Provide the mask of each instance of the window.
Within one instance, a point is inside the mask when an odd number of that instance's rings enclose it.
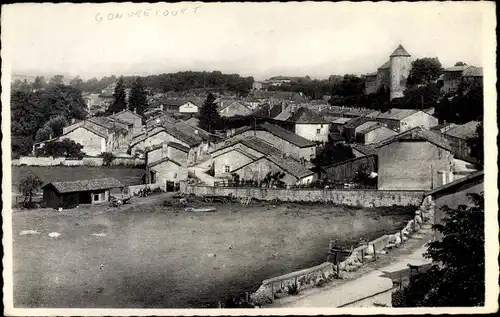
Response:
[[[229,165],[225,165],[224,168],[224,172],[226,173],[230,173],[230,166]]]
[[[318,136],[321,132],[321,129],[317,129],[316,133]]]
[[[100,197],[100,195],[98,194],[94,194],[94,201],[99,201]]]

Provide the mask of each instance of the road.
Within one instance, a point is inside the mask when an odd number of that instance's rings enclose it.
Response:
[[[426,250],[425,245],[421,245],[412,252],[408,254],[400,255],[390,264],[374,270],[356,279],[329,288],[327,287],[302,296],[291,296],[278,300],[272,307],[290,308],[307,307],[311,308],[354,307],[373,307],[378,304],[379,305],[391,307],[391,290],[393,286],[392,279],[396,279],[401,275],[406,276],[410,273],[407,264],[418,265],[430,264],[430,259],[425,259],[422,255]],[[428,233],[411,239],[429,240],[430,236]]]

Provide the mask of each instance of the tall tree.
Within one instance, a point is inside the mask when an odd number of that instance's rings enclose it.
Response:
[[[480,194],[468,194],[472,204],[459,206],[455,210],[444,206],[445,217],[440,224],[434,225],[434,229],[442,233],[444,238],[429,243],[425,256],[434,260],[431,268],[426,272],[411,276],[409,285],[393,294],[393,307],[464,307],[483,306],[485,301],[485,277],[484,204],[484,195]]]
[[[209,93],[204,103],[199,112],[199,127],[204,130],[212,132],[219,127],[220,119],[220,115],[218,111],[218,107],[215,101],[216,100],[215,96],[211,93]]]
[[[454,66],[467,66],[467,64],[461,61],[457,61],[459,62],[456,62]]]
[[[52,86],[63,85],[64,83],[64,76],[62,75],[55,75],[50,79],[49,84]]]
[[[108,114],[116,113],[126,109],[126,96],[124,82],[124,77],[120,76],[117,82],[114,90],[113,97],[114,99],[112,103],[108,108],[106,112]]]
[[[71,80],[69,84],[74,87],[81,90],[83,87],[83,80],[78,76],[77,76],[72,79]]]
[[[147,93],[143,82],[141,78],[142,77],[138,77],[133,81],[128,100],[128,108],[133,111],[135,110],[138,114],[142,116],[147,109]]]
[[[417,59],[412,62],[412,68],[411,68],[407,83],[409,85],[428,84],[439,77],[443,72],[443,68],[438,58],[437,57],[433,58],[426,57],[426,58]]]
[[[35,90],[39,90],[47,87],[47,84],[45,80],[44,76],[37,76],[34,81],[33,85],[33,89]]]
[[[23,203],[24,207],[31,207],[32,202],[32,198],[34,194],[40,187],[43,183],[41,179],[36,175],[29,175],[22,178],[18,187],[19,191],[25,196],[24,202]]]

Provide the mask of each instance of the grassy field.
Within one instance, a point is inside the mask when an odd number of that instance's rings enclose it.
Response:
[[[329,238],[348,243],[364,238],[370,239],[401,228],[411,216],[407,208],[352,209],[318,205],[283,204],[276,206],[260,203],[244,206],[238,205],[216,205],[219,211],[211,213],[191,213],[164,207],[158,202],[145,205],[139,205],[119,211],[103,212],[102,208],[85,212],[81,209],[61,213],[38,211],[17,212],[13,214],[14,281],[14,307],[135,308],[201,307],[204,303],[223,299],[232,295],[255,291],[264,279],[325,262]],[[19,235],[21,230],[36,230],[42,233],[35,235]],[[59,232],[61,236],[54,238],[47,237],[49,232]],[[105,233],[107,236],[92,236],[96,233]],[[217,257],[209,257],[210,252]]]
[[[45,184],[51,181],[61,181],[98,178],[113,177],[119,180],[126,186],[140,184],[140,177],[144,174],[144,170],[135,168],[121,168],[99,167],[92,167],[80,166],[70,167],[58,166],[48,167],[26,166],[12,166],[12,187],[13,191],[16,191],[21,178],[31,173],[39,176]]]

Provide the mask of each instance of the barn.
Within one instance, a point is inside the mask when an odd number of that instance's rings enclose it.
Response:
[[[110,189],[117,188],[122,188],[125,186],[114,178],[102,178],[98,179],[83,180],[69,181],[61,181],[51,182],[42,186],[43,192],[43,202],[48,207],[57,208],[61,207],[65,209],[73,208],[81,204],[97,204],[109,201],[109,195]]]

